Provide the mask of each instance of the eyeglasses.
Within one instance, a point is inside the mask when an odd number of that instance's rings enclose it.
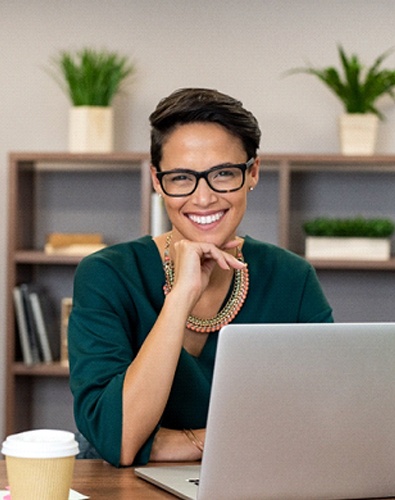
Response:
[[[233,192],[241,189],[245,181],[245,171],[252,166],[254,162],[254,158],[252,158],[245,163],[228,165],[228,164],[215,166],[207,170],[201,172],[185,169],[176,169],[164,172],[155,172],[163,191],[167,196],[178,197],[189,196],[195,191],[201,178],[204,178],[211,189],[216,192],[222,193]]]

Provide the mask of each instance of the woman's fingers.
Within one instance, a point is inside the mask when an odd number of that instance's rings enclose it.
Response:
[[[178,241],[175,246],[176,252],[196,252],[202,264],[206,260],[213,260],[223,269],[228,270],[232,268],[237,269],[242,269],[246,264],[238,259],[230,253],[226,251],[237,247],[241,243],[237,240],[233,240],[229,242],[221,249],[210,243],[190,242],[186,240]]]

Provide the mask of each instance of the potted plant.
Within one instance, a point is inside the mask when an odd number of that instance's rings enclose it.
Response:
[[[370,219],[359,216],[354,218],[337,218],[321,217],[306,221],[303,225],[304,232],[306,233],[306,257],[310,259],[343,260],[388,260],[390,257],[391,247],[391,243],[390,239],[394,232],[395,228],[395,224],[388,218],[376,218]]]
[[[105,50],[98,51],[90,48],[86,48],[75,52],[62,51],[52,61],[56,69],[53,75],[70,99],[72,106],[70,111],[69,130],[69,150],[75,152],[108,152],[113,150],[113,114],[112,101],[126,79],[134,73],[135,66],[127,57]]]
[[[378,119],[383,119],[383,115],[377,107],[377,100],[385,95],[395,100],[395,70],[382,68],[383,61],[393,51],[389,50],[378,56],[370,67],[365,67],[356,54],[347,56],[342,46],[338,46],[338,50],[342,71],[330,66],[320,69],[310,66],[303,68],[296,68],[287,73],[307,73],[317,77],[339,98],[344,107],[345,112],[340,118],[340,140],[342,153],[350,155],[357,154],[369,155],[374,153],[377,135]]]

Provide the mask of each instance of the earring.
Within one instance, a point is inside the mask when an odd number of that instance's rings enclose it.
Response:
[[[253,191],[254,188],[253,187],[249,187],[249,191]]]

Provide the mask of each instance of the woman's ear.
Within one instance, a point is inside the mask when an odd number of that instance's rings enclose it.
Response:
[[[248,171],[247,180],[247,185],[250,191],[254,189],[257,184],[259,180],[260,164],[260,158],[256,157],[254,162],[253,164]]]
[[[151,164],[150,169],[151,177],[153,188],[159,195],[162,195],[162,191],[161,186],[156,175],[157,169],[153,166]]]

